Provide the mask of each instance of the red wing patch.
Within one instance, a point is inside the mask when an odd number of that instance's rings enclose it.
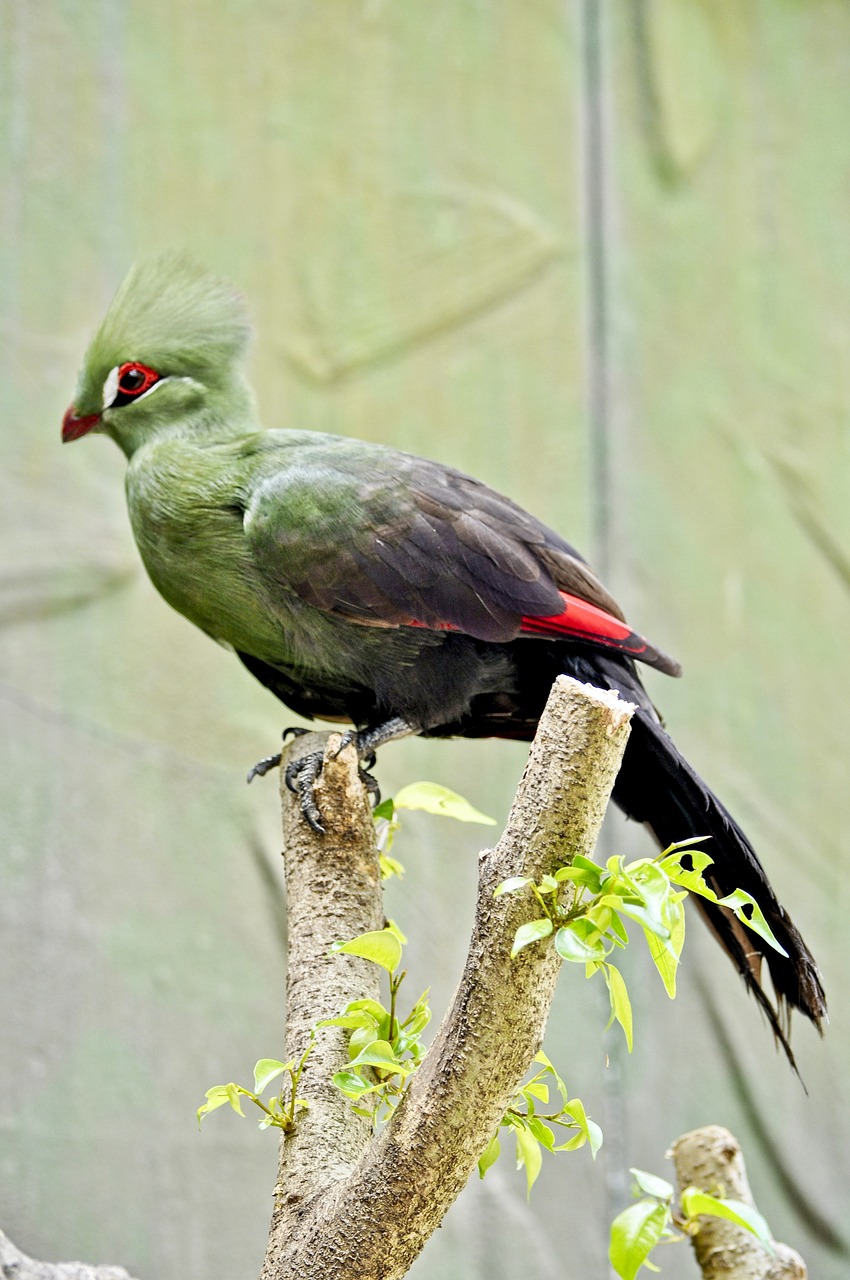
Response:
[[[545,616],[525,616],[521,618],[520,635],[531,637],[580,640],[629,655],[672,676],[681,675],[681,668],[677,662],[650,644],[640,635],[632,631],[628,625],[604,610],[574,595],[561,591],[564,608],[559,614]],[[427,627],[434,630],[453,631],[462,630],[457,624],[446,622],[426,623],[411,618],[404,624],[413,627]]]
[[[596,606],[580,598],[560,591],[565,607],[561,613],[544,617],[528,616],[522,617],[521,634],[582,639],[639,656],[645,653],[649,647],[642,637],[631,631],[628,625]]]

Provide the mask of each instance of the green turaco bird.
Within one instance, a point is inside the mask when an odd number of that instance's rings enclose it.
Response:
[[[250,672],[299,715],[349,723],[363,761],[383,742],[407,734],[531,739],[554,678],[561,672],[620,694],[638,706],[613,798],[627,815],[650,826],[662,846],[693,835],[711,836],[711,884],[721,896],[739,887],[754,895],[787,955],[772,950],[724,909],[700,900],[710,924],[764,1010],[789,1055],[783,1014],[793,1005],[819,1026],[826,1010],[818,970],[802,938],[776,897],[746,835],[673,745],[639,680],[635,659],[675,676],[678,665],[630,628],[618,606],[576,550],[541,522],[483,484],[452,469],[387,447],[303,430],[262,430],[241,365],[250,331],[241,299],[229,286],[179,258],[163,257],[137,266],[124,281],[88,351],[61,435],[68,442],[94,432],[111,436],[128,458],[126,490],[132,528],[150,579],[167,602],[213,638],[233,649]],[[288,772],[308,821],[321,828],[312,788],[320,762],[309,758]],[[776,1009],[759,981],[762,958],[767,962],[778,999]]]

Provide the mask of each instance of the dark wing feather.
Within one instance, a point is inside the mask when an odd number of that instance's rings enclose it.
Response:
[[[246,529],[259,570],[267,580],[323,611],[370,626],[411,626],[457,630],[486,641],[507,642],[525,634],[559,635],[621,648],[612,628],[594,631],[592,614],[586,614],[576,630],[576,608],[565,622],[565,596],[590,603],[614,620],[622,620],[622,612],[573,547],[521,508],[474,479],[438,464],[374,446],[345,441],[329,446],[327,437],[317,437],[324,445],[306,449],[258,487],[246,516]],[[642,648],[627,650],[668,670],[674,665],[642,641]]]

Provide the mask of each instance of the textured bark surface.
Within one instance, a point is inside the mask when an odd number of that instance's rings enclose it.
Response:
[[[345,1115],[345,1104],[330,1098],[316,1068],[334,1055],[315,1053],[302,1091],[312,1101],[308,1119],[293,1138],[284,1138],[264,1280],[389,1280],[403,1276],[466,1182],[542,1039],[560,963],[551,943],[528,948],[512,960],[509,953],[516,928],[530,917],[529,904],[519,894],[493,898],[493,889],[509,875],[541,876],[577,854],[591,854],[628,735],[632,707],[615,697],[562,677],[557,681],[541,722],[503,835],[495,849],[481,853],[476,917],[466,963],[454,1000],[394,1119],[365,1150],[366,1134]],[[337,957],[330,966],[324,956],[329,941],[372,927],[382,914],[373,841],[353,762],[344,752],[323,777],[322,807],[329,835],[316,837],[297,816],[295,800],[283,791],[290,901],[290,1016],[298,1027],[287,1038],[294,1051],[302,1044],[307,1026],[365,989],[342,993],[336,975]],[[340,882],[351,895],[352,918],[341,915]],[[351,871],[341,875],[340,857],[348,857]],[[322,1110],[313,1101],[313,1088],[319,1089]],[[343,1151],[330,1153],[343,1133]],[[322,1132],[323,1116],[334,1129]],[[292,749],[303,752],[306,738]]]
[[[4,1280],[132,1280],[128,1272],[122,1267],[107,1265],[95,1266],[78,1262],[50,1263],[36,1260],[21,1252],[4,1233],[0,1230],[0,1277]]]
[[[703,1215],[698,1233],[693,1240],[694,1250],[705,1280],[806,1280],[807,1270],[802,1258],[787,1245],[776,1243],[774,1256],[765,1250],[752,1234],[730,1222]],[[740,1146],[731,1132],[720,1126],[709,1126],[687,1133],[678,1139],[670,1152],[675,1164],[680,1192],[687,1187],[694,1186],[712,1195],[739,1200],[752,1206],[754,1202]]]

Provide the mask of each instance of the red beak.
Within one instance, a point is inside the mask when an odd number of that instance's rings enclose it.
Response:
[[[62,426],[62,442],[64,443],[78,439],[93,429],[100,422],[100,413],[83,416],[76,416],[73,404],[68,409],[64,416]]]

